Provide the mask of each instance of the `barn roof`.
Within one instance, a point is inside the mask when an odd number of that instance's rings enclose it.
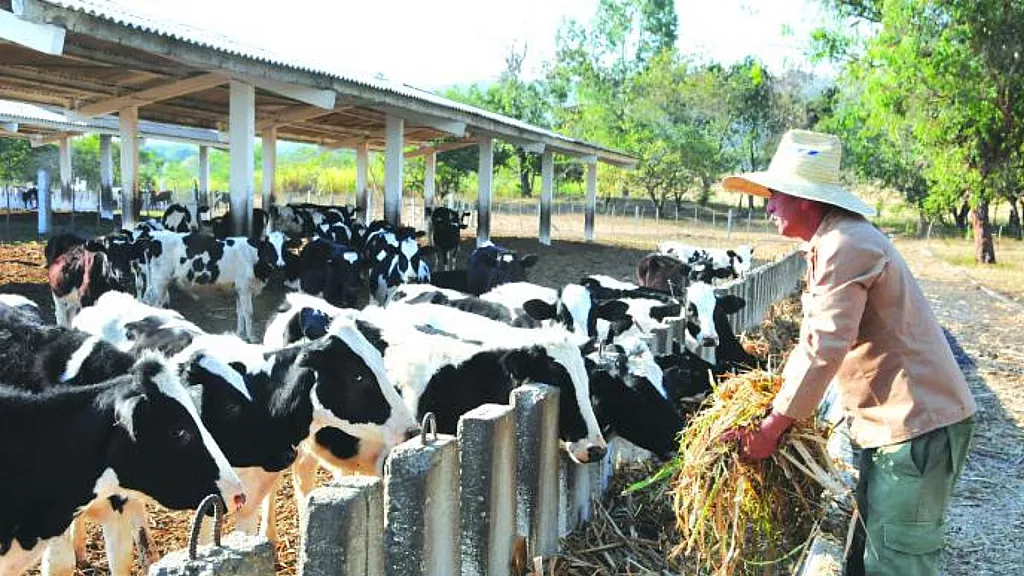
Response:
[[[85,119],[75,119],[68,117],[62,110],[12,101],[0,100],[0,123],[16,125],[16,131],[9,131],[0,127],[0,136],[26,137],[36,143],[44,143],[55,137],[88,133],[119,135],[119,118],[110,116],[104,116]],[[138,128],[140,137],[226,148],[228,143],[224,135],[214,130],[170,125],[140,120]]]
[[[66,31],[61,54],[46,55],[0,38],[0,96],[80,110],[135,93],[160,91],[160,87],[190,82],[202,89],[145,103],[139,108],[139,118],[208,129],[226,130],[228,114],[228,81],[238,80],[256,85],[257,128],[275,126],[279,138],[342,148],[363,144],[380,150],[384,147],[385,117],[390,114],[405,119],[405,140],[408,145],[430,146],[439,142],[491,136],[534,150],[545,149],[577,157],[588,157],[617,166],[633,167],[637,160],[624,153],[448,99],[410,86],[289,58],[190,26],[153,18],[106,0],[0,0],[0,9],[9,7],[19,19],[37,24],[57,26]]]

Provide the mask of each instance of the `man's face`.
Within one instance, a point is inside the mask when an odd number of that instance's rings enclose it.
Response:
[[[807,230],[811,214],[806,214],[808,201],[773,190],[766,207],[771,220],[775,223],[780,234],[789,237],[809,240],[815,230]]]

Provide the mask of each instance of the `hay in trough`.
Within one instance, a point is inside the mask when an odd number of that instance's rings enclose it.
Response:
[[[681,540],[672,550],[673,556],[686,558],[706,572],[717,576],[762,573],[769,567],[797,561],[821,512],[821,490],[843,491],[826,450],[827,432],[810,421],[798,421],[783,436],[773,456],[757,464],[740,458],[738,442],[722,440],[727,431],[738,428],[755,428],[771,409],[771,404],[781,385],[781,378],[763,371],[752,371],[721,382],[700,412],[693,417],[682,435],[678,455],[669,466],[676,524]]]
[[[761,325],[750,331],[739,335],[739,339],[746,352],[765,361],[765,365],[778,366],[783,362],[795,345],[799,335],[802,312],[800,297],[793,296],[776,302],[769,308]]]

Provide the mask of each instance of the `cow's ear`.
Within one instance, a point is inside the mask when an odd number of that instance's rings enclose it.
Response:
[[[595,309],[596,317],[611,321],[615,321],[620,320],[627,316],[628,305],[620,300],[610,300],[599,303]]]
[[[730,294],[726,294],[717,298],[718,306],[719,306],[726,315],[735,313],[742,309],[746,303],[742,297]]]
[[[314,340],[326,335],[327,329],[331,321],[331,317],[322,311],[312,308],[305,307],[299,313],[300,326],[303,336],[308,339]]]
[[[433,246],[423,246],[419,248],[419,253],[424,256],[428,256],[437,253],[437,248]]]
[[[425,236],[425,234],[426,234],[424,230],[417,230],[413,233],[416,238],[420,238]]]
[[[680,315],[681,307],[679,304],[667,304],[665,305],[652,307],[650,310],[650,316],[655,320],[660,321],[667,317]]]
[[[538,255],[531,253],[523,256],[520,260],[521,264],[524,269],[529,268],[533,266],[537,263],[538,259]]]
[[[429,206],[426,206],[424,210],[425,217],[429,218],[433,212],[433,208]]]
[[[539,299],[530,299],[523,303],[523,309],[529,316],[537,320],[542,320],[553,319],[556,313],[556,309],[554,305]]]

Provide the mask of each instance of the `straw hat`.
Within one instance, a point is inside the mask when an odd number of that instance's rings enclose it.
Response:
[[[765,197],[771,196],[770,189],[801,198],[830,204],[866,216],[874,216],[876,211],[840,184],[839,179],[841,156],[841,143],[839,138],[833,135],[803,130],[790,130],[784,134],[767,171],[749,173],[725,178],[722,184],[725,189]]]

